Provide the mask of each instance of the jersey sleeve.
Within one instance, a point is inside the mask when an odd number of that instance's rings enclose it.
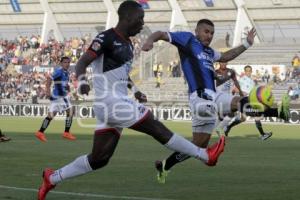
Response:
[[[61,70],[58,68],[56,69],[55,69],[51,76],[50,76],[52,80],[55,80],[60,77],[62,73],[61,74]]]
[[[104,51],[107,47],[109,42],[109,40],[107,32],[102,32],[96,36],[87,50],[88,53],[90,53],[96,57],[100,56]]]
[[[214,62],[219,61],[221,57],[221,53],[220,52],[213,49],[213,53],[214,51],[213,55],[214,53],[213,58]]]
[[[168,32],[169,40],[169,42],[178,47],[187,47],[187,45],[190,39],[194,37],[194,35],[192,33],[188,32]]]

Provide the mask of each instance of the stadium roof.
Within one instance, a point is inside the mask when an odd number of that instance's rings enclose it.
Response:
[[[300,14],[299,10],[300,6],[300,0],[290,0],[286,1],[278,0],[245,0],[245,4],[248,8],[249,14],[256,24],[262,36],[267,40],[272,40],[275,38],[290,38],[296,40],[300,40],[300,23],[299,25]],[[65,37],[74,36],[80,36],[86,33],[96,33],[96,26],[98,29],[104,29],[107,18],[107,10],[103,0],[48,0],[49,6],[53,13],[59,27]],[[2,0],[0,3],[0,37],[13,37],[18,34],[25,35],[40,33],[43,25],[44,12],[39,0],[17,0],[20,4],[21,12],[14,12],[9,0]],[[207,7],[203,0],[177,0],[190,29],[193,30],[196,22],[202,18],[208,18],[214,21],[216,25],[216,37],[224,37],[226,32],[233,33],[237,12],[237,7],[234,0],[220,0],[214,1],[214,7]],[[145,23],[149,26],[151,30],[168,30],[170,25],[172,10],[168,0],[147,0],[150,8],[145,10]],[[116,9],[123,0],[112,0],[114,6]]]

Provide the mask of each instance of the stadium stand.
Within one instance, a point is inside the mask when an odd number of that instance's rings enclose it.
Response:
[[[261,41],[239,57],[230,64],[282,64],[288,67],[291,66],[291,59],[300,51],[300,31],[298,21],[300,4],[298,0],[283,1],[279,0],[268,0],[264,1],[254,0],[244,0],[248,14],[254,22]],[[177,49],[166,43],[160,43],[149,53],[140,53],[140,46],[147,35],[156,30],[169,30],[173,19],[172,0],[147,0],[148,7],[145,11],[145,31],[133,40],[136,51],[135,56],[134,68],[132,72],[132,77],[148,95],[151,101],[166,101],[171,100],[186,101],[187,93],[183,77],[175,78],[169,76],[166,67],[162,77],[162,85],[160,89],[155,88],[156,81],[153,77],[152,67],[155,62],[161,61],[167,67],[171,61],[178,60]],[[39,46],[40,37],[45,15],[41,0],[19,0],[21,12],[14,12],[9,0],[0,1],[0,36],[1,40],[0,51],[2,59],[1,68],[5,65],[10,65],[9,70],[18,65],[46,66],[56,65],[55,56],[49,56],[38,53],[47,51],[49,45]],[[47,2],[50,9],[65,40],[62,42],[55,40],[55,36],[51,31],[48,35],[48,42],[54,43],[60,47],[58,55],[74,50],[67,48],[74,40],[78,40],[79,44],[76,49],[77,53],[71,52],[71,56],[74,56],[73,64],[86,48],[90,41],[99,31],[104,30],[107,24],[108,11],[105,3],[110,2],[115,9],[123,1],[119,0],[49,0],[42,2]],[[238,0],[215,0],[212,6],[207,6],[203,0],[178,0],[177,3],[187,24],[176,28],[193,30],[196,23],[200,18],[208,18],[215,22],[215,37],[212,46],[217,49],[221,50],[228,47],[226,43],[226,37],[232,45],[238,10]],[[278,96],[289,86],[295,87],[298,83],[290,81],[283,86],[275,86],[274,93]],[[6,40],[13,41],[14,47],[3,57],[3,44]],[[54,51],[51,46],[50,52]],[[89,39],[84,40],[87,36]]]

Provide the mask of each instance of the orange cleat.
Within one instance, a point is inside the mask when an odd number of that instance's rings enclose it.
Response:
[[[206,164],[206,165],[211,166],[215,166],[217,162],[219,157],[224,150],[225,142],[225,137],[224,135],[222,136],[221,137],[218,142],[214,144],[210,147],[207,148],[207,150],[208,158],[209,158]]]
[[[43,142],[47,142],[47,140],[45,134],[43,132],[37,131],[35,134],[35,135],[39,140]]]
[[[76,137],[72,134],[69,132],[64,132],[62,136],[64,138],[70,140],[76,140]]]
[[[55,172],[51,169],[45,169],[43,172],[43,182],[40,188],[39,187],[38,196],[38,200],[45,200],[47,193],[54,188],[55,188],[56,185],[52,185],[50,182],[50,175],[54,173]]]

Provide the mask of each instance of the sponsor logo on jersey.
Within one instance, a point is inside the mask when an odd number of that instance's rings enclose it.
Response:
[[[100,50],[101,46],[101,45],[98,41],[94,41],[92,44],[91,48],[96,51]]]
[[[210,56],[210,55],[204,52],[201,52],[201,53],[197,55],[197,58],[200,60],[206,60],[213,63],[214,61]]]
[[[113,43],[114,46],[121,46],[122,44],[115,41]]]

